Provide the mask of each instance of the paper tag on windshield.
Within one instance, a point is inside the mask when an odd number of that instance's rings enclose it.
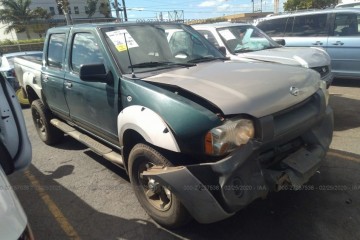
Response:
[[[130,48],[139,47],[139,46],[135,40],[133,38],[128,32],[126,29],[121,29],[123,30],[118,30],[105,33],[107,34],[107,35],[114,44],[116,48],[119,52],[128,50],[127,49],[128,46],[129,50]],[[125,40],[126,37],[126,42]]]
[[[219,31],[220,35],[227,41],[229,40],[236,39],[236,38],[230,30],[226,29],[227,30],[223,30]]]

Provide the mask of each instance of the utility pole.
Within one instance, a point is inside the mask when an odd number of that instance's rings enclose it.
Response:
[[[252,11],[254,14],[254,0],[252,0]]]
[[[125,0],[122,0],[123,9],[124,13],[124,17],[125,21],[128,21],[127,14],[126,5],[125,4]]]
[[[279,13],[279,0],[275,0],[274,3],[274,13],[277,14]]]
[[[116,18],[119,20],[120,19],[119,10],[118,1],[116,0],[114,0],[114,5],[113,6],[115,9],[116,14]]]

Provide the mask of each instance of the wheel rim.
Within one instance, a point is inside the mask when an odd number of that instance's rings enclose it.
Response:
[[[141,189],[142,190],[146,200],[156,209],[160,211],[164,211],[164,212],[170,209],[172,202],[172,195],[170,190],[165,187],[161,185],[153,179],[145,176],[144,177],[142,173],[147,170],[156,165],[148,161],[143,161],[143,163],[139,166],[138,177]]]
[[[32,112],[33,119],[37,130],[41,135],[45,136],[46,134],[46,130],[43,120],[40,115],[38,111],[34,110]]]
[[[27,105],[29,105],[30,104],[28,99],[27,98],[26,99],[23,91],[21,88],[16,91],[16,95],[20,104]]]

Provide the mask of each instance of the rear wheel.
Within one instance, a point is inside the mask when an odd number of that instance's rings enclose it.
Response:
[[[153,179],[142,175],[143,172],[154,166],[171,166],[172,164],[156,150],[149,146],[144,144],[137,144],[131,151],[129,157],[129,174],[132,185],[139,202],[149,215],[159,224],[169,228],[175,228],[187,224],[191,219],[189,213],[176,196],[168,189]]]
[[[52,115],[49,109],[44,106],[40,99],[39,99],[32,101],[31,108],[32,116],[34,124],[38,134],[42,141],[49,145],[53,145],[61,141],[64,135],[61,131],[52,125],[51,125],[50,121],[52,117]]]

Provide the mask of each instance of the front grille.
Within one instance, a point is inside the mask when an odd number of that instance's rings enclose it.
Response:
[[[257,125],[259,134],[257,137],[261,145],[259,149],[260,153],[259,160],[263,166],[268,166],[273,164],[284,158],[290,153],[295,151],[304,145],[301,136],[315,125],[321,118],[325,109],[325,103],[320,92],[314,94],[307,99],[296,105],[271,115],[258,119]]]
[[[320,74],[322,79],[324,77],[330,72],[330,70],[328,66],[327,66],[320,66],[322,67],[317,67],[311,68]]]
[[[292,140],[284,144],[276,146],[273,148],[269,150],[260,153],[258,159],[261,165],[265,168],[271,167],[272,166],[286,158],[288,155],[292,153],[297,151],[303,144],[303,143],[300,137],[296,139]]]

